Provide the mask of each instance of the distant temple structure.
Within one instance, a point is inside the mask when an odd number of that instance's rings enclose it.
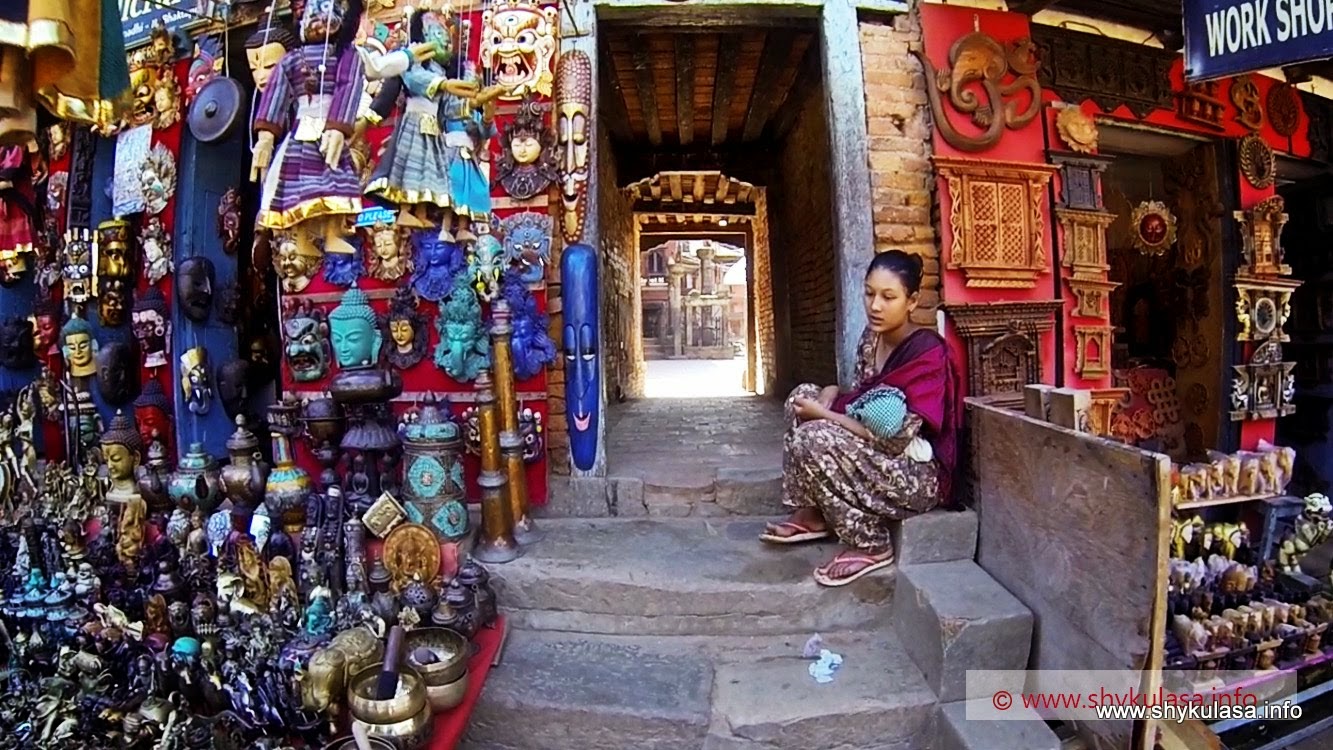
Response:
[[[729,359],[737,355],[737,346],[744,341],[746,314],[744,252],[742,248],[708,240],[672,240],[644,251],[641,258],[641,273],[645,359]]]

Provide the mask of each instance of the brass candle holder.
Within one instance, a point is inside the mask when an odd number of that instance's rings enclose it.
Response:
[[[513,527],[513,536],[520,545],[526,546],[540,541],[543,536],[536,526],[530,514],[526,477],[526,468],[523,456],[524,447],[518,421],[518,406],[512,356],[512,323],[510,310],[507,301],[498,299],[492,305],[491,341],[499,419],[499,445],[503,458],[507,482],[504,495]]]
[[[502,471],[495,397],[489,372],[483,369],[476,380],[479,434],[481,447],[479,485],[482,491],[482,537],[473,553],[474,558],[485,563],[499,564],[518,559],[521,551],[513,535],[511,518],[505,496],[506,478]]]

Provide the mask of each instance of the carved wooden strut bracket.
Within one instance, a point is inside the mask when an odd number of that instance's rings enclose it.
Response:
[[[934,161],[939,175],[946,180],[950,201],[951,247],[947,267],[964,272],[967,287],[994,288],[1034,288],[1039,276],[1050,271],[1045,253],[1043,231],[1043,209],[1047,184],[1058,167],[1053,165],[981,161],[935,156]]]
[[[946,312],[967,344],[969,395],[978,396],[1020,393],[1025,385],[1041,382],[1042,373],[1041,350],[1041,335],[1054,329],[1054,314],[1064,305],[1059,299],[1042,301],[944,304]]]

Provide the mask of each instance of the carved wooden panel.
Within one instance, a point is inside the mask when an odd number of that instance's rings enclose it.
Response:
[[[1274,279],[1259,281],[1239,277],[1234,284],[1236,291],[1237,340],[1261,342],[1272,340],[1283,342],[1291,340],[1283,328],[1291,315],[1291,292],[1301,285],[1300,281],[1285,279]]]
[[[1056,91],[1064,101],[1074,103],[1089,99],[1108,112],[1124,105],[1140,119],[1156,109],[1173,109],[1174,95],[1169,74],[1178,53],[1099,35],[1033,23],[1030,28],[1041,62],[1037,75],[1042,86]]]
[[[1295,362],[1282,361],[1282,347],[1277,341],[1270,341],[1259,346],[1246,365],[1232,365],[1235,376],[1232,382],[1230,418],[1235,421],[1273,419],[1295,413]]]
[[[1243,253],[1246,264],[1239,272],[1244,275],[1257,276],[1289,275],[1292,268],[1284,263],[1284,252],[1281,246],[1281,233],[1289,217],[1284,211],[1284,201],[1281,196],[1275,195],[1257,204],[1253,208],[1233,213],[1235,219],[1240,222],[1243,241]]]
[[[1104,207],[1101,194],[1101,174],[1113,160],[1113,157],[1090,155],[1073,156],[1066,154],[1048,152],[1052,162],[1060,167],[1060,193],[1057,204],[1062,208],[1066,208],[1091,211],[1101,211]]]
[[[968,346],[968,381],[969,395],[978,396],[1020,392],[1025,385],[1041,382],[1042,366],[1040,351],[1040,336],[1054,327],[1053,315],[1063,304],[1057,300],[1048,301],[946,304],[945,309]]]
[[[1111,353],[1111,327],[1107,325],[1074,326],[1077,347],[1076,372],[1082,377],[1088,379],[1098,379],[1110,373]]]
[[[1092,431],[1096,434],[1107,437],[1115,437],[1112,427],[1116,413],[1130,395],[1130,389],[1125,388],[1092,389],[1091,406],[1089,413]]]
[[[1213,80],[1187,85],[1185,90],[1177,94],[1177,115],[1184,120],[1222,131],[1226,127],[1222,122],[1226,107],[1220,95],[1221,81]]]
[[[1038,276],[1049,271],[1044,248],[1042,207],[1045,201],[1045,191],[1051,175],[1057,168],[1051,165],[989,162],[935,156],[938,173],[946,179],[950,196],[951,250],[947,267],[962,270],[968,287],[1003,288],[1034,288]]]
[[[1072,269],[1076,276],[1100,278],[1103,273],[1109,270],[1106,248],[1106,231],[1117,215],[1107,212],[1056,208],[1056,212],[1063,230],[1062,255],[1064,265]]]
[[[1073,316],[1106,319],[1108,315],[1107,304],[1111,293],[1121,284],[1094,278],[1087,278],[1076,276],[1065,280],[1076,298]]]

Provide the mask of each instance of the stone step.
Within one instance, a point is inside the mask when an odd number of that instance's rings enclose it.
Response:
[[[826,646],[845,659],[831,682],[819,685],[808,672],[810,662],[799,657],[806,636],[733,639],[540,633],[522,630],[511,632],[501,663],[489,676],[460,750],[772,750],[795,747],[804,750],[915,750],[931,746],[936,720],[936,699],[894,635],[854,634],[826,636]]]
[[[940,705],[937,724],[939,728],[936,750],[1020,750],[1060,750],[1062,742],[1042,719],[1032,710],[1020,708],[1009,709],[1015,716],[1004,720],[968,720],[965,715],[968,702],[959,701]],[[990,700],[980,700],[976,706],[983,711],[991,706]]]
[[[540,510],[541,515],[551,517],[663,517],[672,518],[695,517],[779,515],[784,513],[781,501],[781,466],[719,467],[700,466],[676,467],[665,465],[650,471],[639,471],[636,475],[614,476],[603,478],[575,478],[553,477],[549,485],[547,505]]]
[[[943,703],[966,699],[966,670],[1026,670],[1032,640],[1033,618],[1031,611],[973,561],[958,561],[917,565],[903,565],[898,568],[893,620],[896,631],[928,683]]]
[[[515,627],[543,630],[613,634],[692,635],[777,634],[823,632],[887,624],[895,579],[891,571],[873,574],[839,590],[820,587],[812,580],[812,570],[832,557],[839,547],[831,542],[779,547],[758,542],[762,519],[545,519],[539,521],[547,537],[514,562],[491,567],[501,604]]]

